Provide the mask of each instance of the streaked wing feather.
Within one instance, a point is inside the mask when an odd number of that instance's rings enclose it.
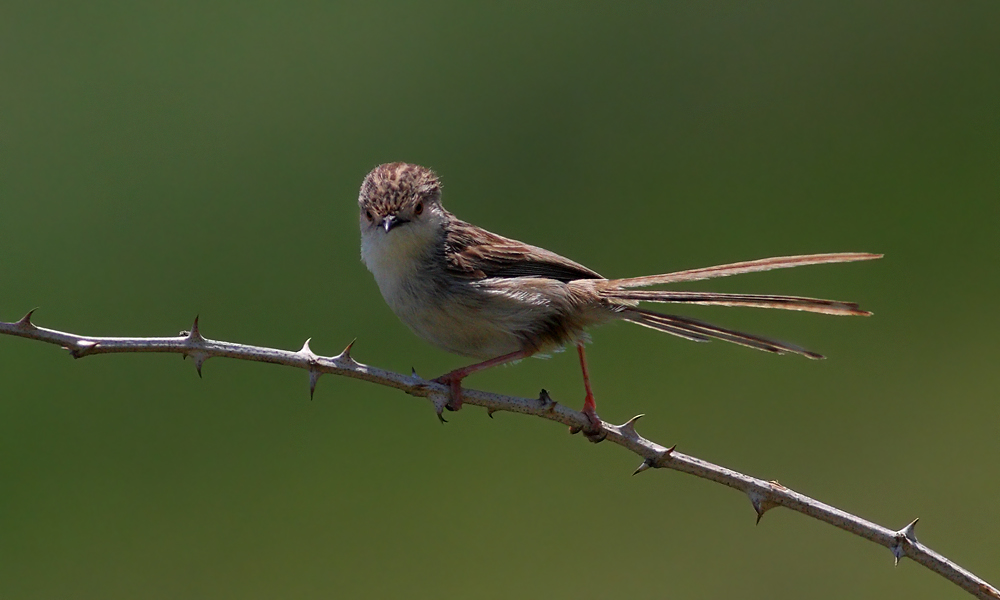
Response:
[[[521,277],[535,277],[548,278],[566,282],[582,279],[604,279],[599,274],[584,266],[550,251],[501,236],[464,222],[456,220],[449,229],[446,236],[446,257],[449,268],[455,275],[476,279],[498,277],[506,278]]]

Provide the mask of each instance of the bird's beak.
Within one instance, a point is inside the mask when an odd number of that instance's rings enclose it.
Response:
[[[401,219],[394,215],[390,215],[383,218],[381,225],[387,233],[392,229],[408,221]]]

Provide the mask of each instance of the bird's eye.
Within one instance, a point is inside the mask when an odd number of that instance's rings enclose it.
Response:
[[[422,214],[424,207],[424,205],[422,201],[418,202],[414,210],[414,214],[418,216]]]
[[[373,220],[373,216],[371,212],[372,211],[366,211],[365,214],[366,219],[370,222]]]

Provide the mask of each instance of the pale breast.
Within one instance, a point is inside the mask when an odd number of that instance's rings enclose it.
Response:
[[[362,258],[374,276],[384,299],[395,314],[420,337],[450,352],[482,359],[487,359],[522,350],[545,351],[583,339],[585,327],[594,324],[604,312],[587,310],[592,298],[580,286],[593,285],[588,281],[566,283],[542,277],[498,277],[479,279],[455,276],[436,266],[435,257],[426,253],[433,245],[404,229],[385,237],[379,231],[362,238]]]

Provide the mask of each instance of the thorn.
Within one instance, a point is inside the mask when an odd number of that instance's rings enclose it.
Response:
[[[640,437],[637,433],[635,429],[635,422],[644,416],[644,414],[640,414],[633,417],[619,428],[622,434],[629,438],[636,439]]]
[[[767,499],[763,494],[756,490],[751,489],[747,492],[748,496],[757,515],[755,524],[759,524],[760,521],[765,512],[779,505],[778,504]]]
[[[983,582],[978,584],[977,589],[981,597],[985,597],[1000,598],[1000,594],[997,590],[987,583]]]
[[[426,389],[428,383],[435,383],[433,382],[428,382],[419,376],[416,371],[415,368],[411,367],[411,373],[410,378],[413,382],[414,388],[419,389]],[[407,390],[406,392],[412,395],[416,395],[411,391]]]
[[[552,413],[555,409],[558,403],[551,399],[546,389],[541,389],[539,396],[539,401],[541,404],[541,408],[546,410],[547,412]],[[575,431],[570,433],[576,433]]]
[[[442,424],[449,422],[443,417],[443,412],[448,402],[448,398],[442,394],[433,393],[427,397],[434,406],[437,417]]]
[[[190,355],[194,362],[199,378],[203,377],[202,371],[202,367],[204,363],[210,356],[203,352],[191,352]]]
[[[916,543],[917,541],[915,534],[915,527],[920,518],[917,518],[900,530],[895,533],[895,543],[889,548],[894,557],[894,566],[898,566],[899,560],[905,556],[904,547],[905,543]]]
[[[302,355],[311,362],[315,362],[318,357],[315,353],[311,350],[310,345],[311,338],[308,338],[304,343],[302,347],[298,352],[298,354]]]
[[[69,348],[70,352],[73,358],[79,358],[84,356],[92,349],[98,346],[98,342],[87,340],[77,340],[75,348]]]
[[[188,341],[197,343],[204,342],[205,338],[200,334],[199,327],[199,316],[196,316],[191,329],[188,333],[187,337]]]
[[[20,320],[14,324],[27,328],[35,328],[34,324],[30,322],[33,314],[38,308],[36,307],[27,312]]]
[[[650,459],[645,459],[633,473],[633,476],[638,474],[653,467],[654,465]]]
[[[670,457],[676,448],[678,444],[674,444],[674,445],[662,451],[656,459],[653,466],[658,468],[663,466],[663,465]]]
[[[313,370],[309,370],[310,390],[310,400],[313,400],[316,386],[321,375],[320,371]]]
[[[916,518],[900,531],[901,534],[908,539],[913,542],[917,542],[917,539],[915,535],[915,527],[920,518]]]
[[[351,350],[358,338],[354,338],[347,346],[334,360],[345,360],[351,363],[357,363],[350,354]]]
[[[487,408],[487,413],[488,417],[492,419],[493,417],[493,413],[496,412],[496,409],[492,408]]]

